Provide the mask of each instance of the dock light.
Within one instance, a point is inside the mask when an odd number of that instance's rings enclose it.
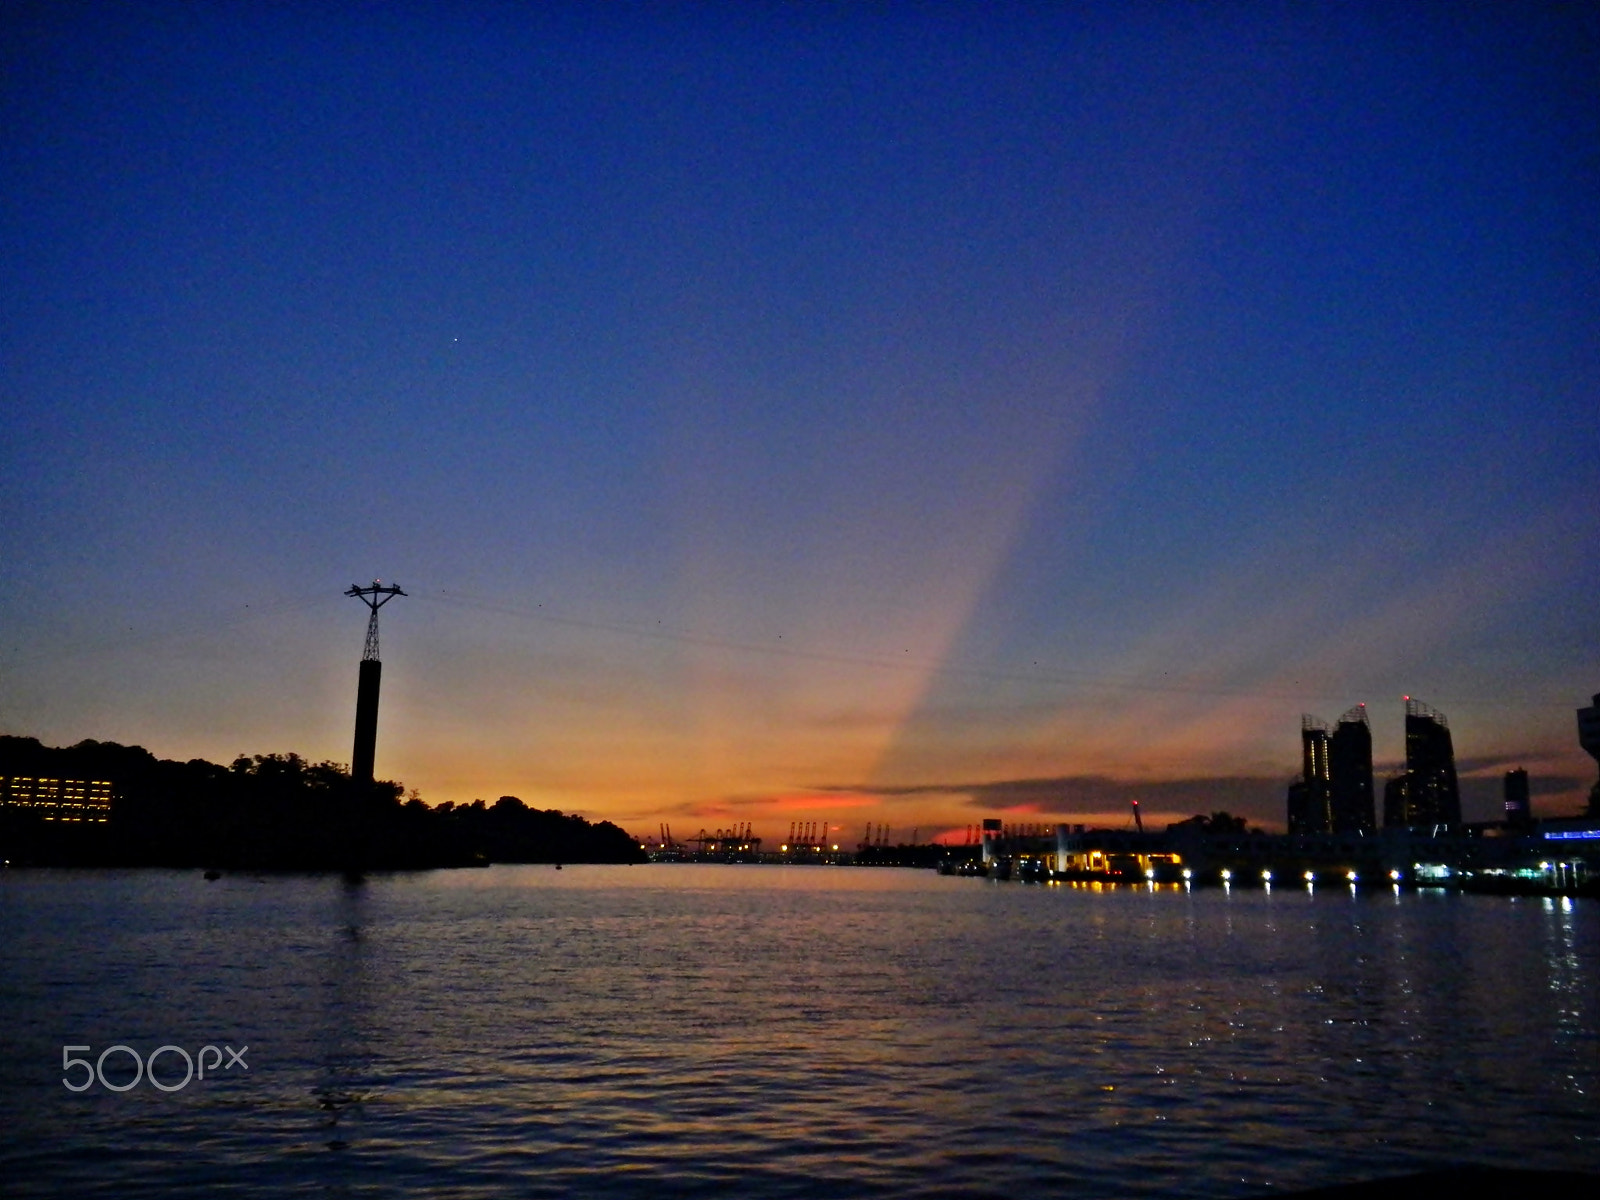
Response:
[[[1397,869],[1392,869],[1389,873],[1390,880],[1397,882],[1401,879],[1401,872]]]
[[[1546,861],[1541,861],[1538,868],[1542,871],[1546,871],[1550,869],[1550,864]]]
[[[1261,876],[1264,882],[1270,883],[1272,879],[1272,872],[1268,869],[1262,869]]]
[[[1153,880],[1155,876],[1154,868],[1147,868],[1144,872],[1144,877],[1148,880]]]
[[[832,844],[832,851],[838,851],[840,847],[836,844]]]
[[[1307,883],[1313,883],[1315,880],[1315,876],[1313,871],[1307,870],[1304,874],[1304,878]]]
[[[788,851],[789,847],[786,843],[780,847],[781,851],[786,852]]]
[[[1184,868],[1182,871],[1182,877],[1186,882],[1192,878],[1192,871],[1188,868]]]
[[[1354,883],[1358,881],[1358,874],[1352,870],[1347,872],[1346,878],[1349,882]]]
[[[1224,882],[1231,880],[1232,876],[1231,870],[1224,868],[1220,874],[1221,878]]]

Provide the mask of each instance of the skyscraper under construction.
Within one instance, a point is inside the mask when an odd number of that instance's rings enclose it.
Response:
[[[1444,714],[1420,701],[1406,696],[1406,771],[1403,777],[1391,781],[1385,792],[1385,826],[1454,825],[1461,822],[1460,796],[1450,731]]]
[[[1288,824],[1289,833],[1361,833],[1373,831],[1375,824],[1370,728],[1363,705],[1358,704],[1342,715],[1331,734],[1327,722],[1309,714],[1302,715],[1302,775],[1289,791]]]
[[[1358,704],[1345,712],[1339,719],[1328,741],[1330,819],[1332,833],[1370,833],[1377,827],[1372,762],[1372,737],[1364,704]]]
[[[1600,694],[1594,694],[1592,706],[1578,710],[1577,715],[1580,745],[1600,763]],[[1597,781],[1590,792],[1587,810],[1587,815],[1591,817],[1600,817],[1600,781]]]
[[[1330,800],[1331,788],[1329,757],[1329,730],[1326,722],[1309,714],[1302,714],[1302,778],[1289,789],[1287,830],[1292,834],[1328,833],[1331,826]]]

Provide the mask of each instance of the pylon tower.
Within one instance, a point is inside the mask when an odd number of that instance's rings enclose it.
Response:
[[[381,675],[378,610],[393,597],[406,595],[398,585],[383,586],[378,579],[368,587],[353,586],[343,594],[359,598],[370,607],[370,615],[359,677],[354,742],[351,764],[351,777],[359,783],[371,783],[374,778],[374,762]]]

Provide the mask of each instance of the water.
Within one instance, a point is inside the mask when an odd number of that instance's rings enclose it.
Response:
[[[1251,1196],[1457,1163],[1590,1170],[1600,1166],[1599,907],[1560,901],[1319,889],[1235,892],[1034,887],[900,870],[664,865],[628,867],[511,867],[373,878],[356,886],[331,877],[228,877],[209,884],[192,872],[0,872],[0,1177],[10,1195],[208,1195],[229,1184],[251,1195],[418,1196]],[[116,1045],[147,1055],[159,1045],[248,1047],[246,1062],[165,1094],[143,1080],[125,1093],[63,1087],[63,1045]],[[132,1081],[132,1058],[116,1051],[103,1064],[109,1084]],[[167,1051],[155,1071],[170,1086],[183,1077],[182,1058]]]

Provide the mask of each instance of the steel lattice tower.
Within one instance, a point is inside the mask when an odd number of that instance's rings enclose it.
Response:
[[[374,762],[381,675],[378,610],[393,597],[406,595],[398,585],[382,586],[378,579],[368,587],[353,586],[343,594],[359,598],[370,607],[370,615],[360,669],[351,775],[358,783],[371,783],[374,778]]]

